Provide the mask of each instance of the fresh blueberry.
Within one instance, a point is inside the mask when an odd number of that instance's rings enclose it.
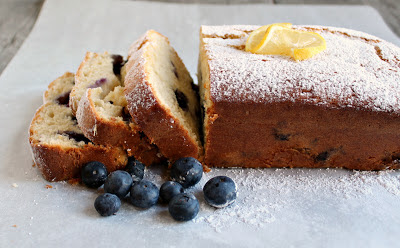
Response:
[[[118,211],[121,205],[121,201],[120,200],[116,195],[108,193],[106,193],[97,197],[94,203],[94,206],[98,213],[102,216],[108,216],[112,215]]]
[[[201,163],[196,159],[192,157],[184,157],[186,158],[181,158],[179,159],[172,165],[171,170],[171,178],[179,183],[185,188],[191,187],[199,182],[202,176],[203,172],[203,168]]]
[[[134,157],[129,157],[128,160],[127,167],[126,165],[126,170],[132,177],[135,182],[142,180],[144,176],[144,172],[145,168],[144,164],[137,160],[136,161]]]
[[[94,161],[86,164],[82,169],[81,174],[82,182],[87,186],[91,188],[97,188],[104,184],[107,178],[107,170],[104,164],[100,162],[96,161]]]
[[[177,195],[173,197],[169,203],[168,207],[170,215],[176,220],[179,221],[187,221],[192,219],[196,217],[199,211],[199,203],[195,196],[193,194],[187,193],[183,193]]]
[[[231,204],[236,200],[237,194],[237,190],[236,185],[232,179],[228,177],[224,176],[218,176],[211,179],[207,182],[203,188],[204,197],[207,203],[212,206],[218,208],[222,208],[227,206]]]
[[[184,192],[184,187],[183,189],[182,185],[177,182],[172,181],[168,181],[164,183],[163,183],[160,189],[160,197],[163,202],[168,203],[174,196]]]
[[[114,194],[121,198],[125,197],[128,193],[133,183],[133,179],[129,173],[125,171],[118,170],[109,174],[109,175],[104,185],[104,188],[105,192],[109,193]]]
[[[141,180],[133,185],[130,191],[130,199],[132,204],[137,207],[142,208],[149,208],[157,203],[159,196],[159,190],[157,186],[151,182],[150,182],[146,180]]]

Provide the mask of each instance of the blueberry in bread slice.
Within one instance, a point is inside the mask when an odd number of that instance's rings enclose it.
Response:
[[[139,127],[151,140],[160,150],[162,154],[172,161],[174,161],[182,157],[188,157],[201,158],[202,154],[202,147],[199,132],[199,106],[197,86],[193,84],[193,81],[188,71],[180,58],[176,52],[171,46],[167,38],[154,30],[149,30],[131,46],[129,53],[129,58],[126,65],[125,92],[128,110]]]
[[[71,108],[74,115],[76,115],[78,108],[79,103],[88,88],[101,88],[103,96],[107,95],[108,93],[121,84],[120,80],[122,67],[124,62],[122,57],[118,55],[111,55],[106,52],[102,54],[87,52],[85,56],[84,60],[80,65],[76,73],[75,78],[75,85],[71,91],[69,104]]]
[[[114,147],[108,147],[94,144],[87,139],[79,128],[70,108],[67,106],[69,102],[69,92],[72,88],[74,84],[74,74],[68,72],[58,78],[49,85],[48,89],[44,94],[44,103],[37,111],[31,123],[29,132],[30,134],[29,140],[32,150],[33,158],[35,163],[42,173],[44,178],[49,181],[57,181],[78,178],[80,174],[81,167],[85,164],[91,161],[99,161],[105,164],[108,171],[113,171],[125,167],[127,160],[126,152],[122,148]]]
[[[120,146],[127,150],[129,156],[133,156],[145,164],[148,165],[161,162],[163,159],[156,146],[151,144],[148,139],[139,129],[133,121],[126,107],[127,103],[124,94],[124,61],[122,56],[118,55],[111,55],[106,52],[101,54],[88,52],[84,60],[80,66],[75,77],[76,83],[72,90],[70,103],[71,109],[75,108],[78,124],[85,136],[89,138],[93,143],[114,146]]]

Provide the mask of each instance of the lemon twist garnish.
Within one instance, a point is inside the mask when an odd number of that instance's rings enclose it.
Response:
[[[303,60],[308,59],[321,52],[326,49],[326,41],[322,36],[316,33],[292,29],[292,25],[289,23],[278,23],[260,27],[260,28],[252,32],[249,36],[246,43],[245,50],[256,54],[279,55],[289,56],[297,60]]]

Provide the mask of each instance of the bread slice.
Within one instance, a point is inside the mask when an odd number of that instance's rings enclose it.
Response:
[[[87,88],[96,88],[98,87],[102,89],[102,98],[116,87],[121,85],[121,69],[124,62],[122,56],[118,55],[111,55],[106,52],[102,54],[87,52],[83,62],[82,62],[77,71],[75,78],[75,85],[71,91],[69,104],[74,115],[76,114],[80,100],[85,95]]]
[[[161,162],[163,157],[156,146],[151,144],[146,136],[139,129],[132,119],[126,108],[127,103],[124,94],[124,86],[123,82],[124,76],[123,57],[118,55],[110,55],[107,53],[100,54],[94,53],[87,53],[85,59],[81,64],[78,70],[76,78],[77,82],[72,91],[76,100],[79,100],[76,116],[78,124],[85,136],[95,143],[112,146],[120,146],[127,150],[129,156],[133,156],[144,164],[148,165]],[[72,101],[71,107],[76,103]]]
[[[127,156],[125,152],[122,148],[95,145],[87,139],[79,128],[70,108],[67,106],[69,101],[68,95],[74,84],[74,74],[68,72],[58,78],[49,85],[48,89],[44,94],[44,104],[37,111],[31,123],[29,132],[30,134],[29,140],[32,150],[33,158],[35,163],[42,173],[44,178],[49,181],[56,181],[72,179],[79,177],[80,169],[85,163],[92,161],[99,161],[105,164],[108,170],[111,171],[125,167],[127,160]]]
[[[129,53],[129,58],[126,65],[125,92],[129,112],[139,127],[150,139],[152,143],[156,144],[164,156],[173,161],[179,158],[189,156],[201,159],[202,153],[202,146],[199,131],[199,121],[198,117],[199,109],[198,91],[188,71],[176,52],[171,46],[167,38],[154,30],[149,30],[131,46]]]
[[[260,26],[232,25],[234,26],[202,26],[200,37],[199,83],[204,112],[205,157],[204,162],[207,166],[230,167],[340,167],[349,169],[366,170],[400,169],[400,87],[400,48],[383,40],[368,34],[348,29],[317,26],[294,26],[295,29],[319,33],[326,40],[327,46],[326,50],[307,60],[297,62],[289,57],[271,55],[253,54],[244,50],[248,35]]]

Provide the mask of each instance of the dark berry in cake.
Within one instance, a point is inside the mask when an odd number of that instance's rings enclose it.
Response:
[[[180,183],[172,181],[168,181],[164,183],[163,183],[160,189],[160,198],[163,202],[167,203],[175,196],[181,193],[184,193],[184,189]]]
[[[76,141],[76,142],[80,142],[82,141],[87,144],[91,141],[88,139],[82,134],[77,133],[73,131],[58,131],[58,134],[66,136],[70,139],[72,139]]]
[[[236,200],[237,194],[237,190],[236,185],[232,179],[228,177],[224,176],[218,176],[211,179],[207,182],[203,188],[204,197],[207,203],[212,206],[218,208],[222,208],[227,206],[231,204]]]
[[[113,71],[115,75],[120,75],[121,69],[124,64],[123,56],[119,55],[113,54],[115,55],[111,55],[111,56],[113,60]]]
[[[134,182],[136,182],[142,180],[144,176],[145,165],[133,157],[129,157],[128,160],[128,162],[126,168],[125,168],[128,173],[132,176]]]
[[[188,221],[196,217],[199,211],[199,203],[198,201],[194,195],[189,193],[183,193],[175,196],[171,199],[169,203],[168,208],[170,214],[175,220],[180,221]]]
[[[69,101],[70,95],[70,91],[66,92],[65,92],[59,95],[55,100],[57,104],[62,105],[67,105],[65,106],[69,107]]]
[[[121,205],[121,201],[120,200],[116,195],[108,193],[106,193],[97,197],[94,203],[94,206],[98,213],[102,216],[109,216],[115,214],[119,209]]]
[[[107,81],[107,78],[103,78],[96,80],[95,83],[91,84],[93,85],[88,86],[88,88],[96,88],[100,87],[106,83],[107,83],[108,79]]]
[[[185,111],[189,110],[188,109],[188,100],[185,94],[181,91],[177,89],[176,88],[175,93],[176,99],[180,108]]]
[[[181,158],[176,161],[175,162],[172,166],[171,169],[171,178],[175,181],[179,183],[185,188],[187,188],[193,186],[199,182],[202,177],[203,172],[203,168],[201,163],[196,159],[192,157],[184,157],[186,158]]]
[[[91,188],[97,188],[104,184],[107,178],[107,170],[104,164],[100,162],[96,161],[94,161],[87,163],[82,169],[81,174],[82,182],[87,186]]]
[[[132,177],[129,173],[125,171],[118,170],[109,174],[109,175],[104,185],[104,188],[105,192],[109,193],[114,194],[121,198],[125,197],[128,193],[133,183],[133,181]]]
[[[131,188],[130,193],[130,199],[132,204],[137,207],[142,208],[149,208],[156,204],[158,200],[159,196],[159,190],[157,186],[151,182],[150,182],[146,180],[141,180],[133,185]]]

